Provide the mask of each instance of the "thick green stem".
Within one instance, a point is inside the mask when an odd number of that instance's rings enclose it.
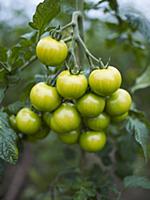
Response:
[[[83,14],[84,0],[76,0],[76,10],[80,12],[79,16],[78,14],[77,17],[77,21],[76,19],[77,23],[78,27],[77,26],[79,34],[81,37],[83,41],[84,39],[84,35],[83,20]],[[82,47],[81,44],[78,44],[78,53],[79,63],[82,67],[83,64],[84,58],[84,52]]]

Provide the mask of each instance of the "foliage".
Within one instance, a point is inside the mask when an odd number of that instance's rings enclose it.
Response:
[[[53,194],[57,199],[72,200],[92,200],[96,198],[106,200],[115,199],[121,195],[115,181],[114,176],[123,179],[124,188],[140,187],[146,189],[150,189],[150,183],[149,178],[140,174],[134,175],[135,168],[134,167],[138,157],[141,157],[141,147],[144,153],[145,160],[149,161],[149,135],[150,125],[146,116],[150,115],[149,102],[145,105],[142,105],[142,99],[138,92],[141,91],[145,99],[148,99],[148,95],[145,91],[150,85],[149,48],[149,37],[144,37],[145,33],[149,33],[149,23],[145,18],[135,11],[124,16],[119,12],[119,6],[116,0],[111,1],[107,0],[102,0],[96,4],[86,1],[84,5],[85,15],[85,20],[89,26],[86,30],[86,41],[88,46],[95,55],[108,59],[110,53],[112,59],[112,63],[119,66],[124,79],[123,86],[128,87],[132,93],[135,107],[142,109],[146,114],[134,108],[130,109],[129,116],[125,122],[116,126],[112,125],[108,132],[109,141],[103,151],[93,155],[82,155],[78,146],[68,147],[59,143],[53,134],[46,139],[38,143],[33,147],[35,152],[40,161],[34,160],[36,164],[32,168],[29,175],[30,179],[29,188],[25,189],[24,200],[31,198],[38,199],[53,199]],[[18,145],[21,141],[20,135],[13,130],[9,123],[9,115],[13,114],[17,115],[18,110],[25,106],[29,106],[28,96],[30,88],[34,83],[47,80],[47,77],[53,80],[58,71],[58,67],[56,70],[46,68],[38,62],[35,53],[35,47],[41,35],[45,33],[48,35],[53,26],[56,28],[58,23],[64,24],[70,16],[71,12],[75,10],[73,1],[61,1],[45,0],[37,6],[36,11],[31,22],[29,24],[34,30],[28,30],[21,36],[19,42],[8,49],[4,45],[0,47],[0,101],[1,105],[0,120],[0,176],[4,173],[5,161],[11,164],[15,164],[19,158]],[[104,14],[110,14],[112,20],[96,19],[90,18],[88,13],[91,9],[98,10]],[[67,30],[63,30],[64,35],[68,36]],[[25,197],[28,192],[30,196]],[[88,64],[84,62],[84,67]],[[62,7],[62,12],[59,8]],[[145,66],[148,66],[145,70]]]
[[[4,159],[4,160],[13,164],[15,164],[18,159],[18,150],[16,142],[17,142],[17,136],[16,134],[10,126],[9,124],[8,117],[6,113],[1,112],[0,115],[0,158]]]

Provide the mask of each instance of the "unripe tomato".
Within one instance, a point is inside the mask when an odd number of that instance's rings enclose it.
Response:
[[[46,65],[51,66],[59,65],[64,62],[64,61],[66,58],[68,53],[68,49],[66,44],[62,40],[58,41],[54,39],[49,36],[41,39],[40,40],[37,45],[36,50],[36,52],[37,56],[42,63]]]
[[[102,96],[106,96],[110,95],[114,92],[120,87],[122,80],[120,72],[115,68],[111,66],[110,66],[106,69],[97,69],[92,71],[89,77],[89,84],[93,92]]]
[[[39,116],[28,108],[24,108],[20,110],[17,114],[16,119],[17,127],[22,133],[27,134],[33,134],[37,132],[40,128],[41,124],[41,120]]]
[[[75,108],[75,106],[71,104],[67,103],[63,103],[57,110],[56,109],[52,115],[51,119],[50,124],[51,129],[57,133],[61,133],[70,132],[70,131],[78,129],[80,127],[81,119],[79,114]]]
[[[78,142],[78,140],[80,133],[78,130],[76,130],[66,133],[59,134],[59,139],[66,144],[74,144]]]
[[[48,112],[45,112],[43,115],[43,121],[45,122],[48,127],[50,127],[50,122],[51,116],[52,114]]]
[[[52,111],[58,107],[61,102],[61,100],[59,96],[55,87],[50,86],[43,82],[39,82],[41,83],[37,83],[31,90],[30,95],[30,100],[32,104],[37,110],[42,111]]]
[[[56,87],[60,95],[64,97],[64,98],[71,99],[76,99],[82,96],[85,92],[87,88],[88,84],[86,76],[83,74],[81,74],[75,75],[71,74],[67,69],[59,74],[57,78]]]
[[[107,128],[110,122],[110,118],[106,113],[102,113],[100,114],[96,117],[92,118],[87,118],[86,117],[85,122],[88,127],[89,128],[96,131],[102,130]]]
[[[82,116],[87,117],[95,117],[99,115],[99,114],[103,112],[105,105],[105,99],[102,97],[100,97],[92,93],[87,93],[89,94],[86,94],[78,100],[77,101],[76,105],[78,110],[81,114]]]
[[[105,146],[106,142],[106,137],[105,133],[101,131],[102,132],[98,131],[100,132],[92,131],[88,131],[83,133],[82,133],[80,137],[79,141],[81,148],[82,148],[86,151],[91,152],[96,152],[100,150]]]
[[[50,130],[46,127],[41,127],[41,129],[39,131],[32,135],[27,135],[25,139],[30,142],[35,142],[39,140],[43,139],[48,135],[49,131]]]
[[[112,121],[115,122],[120,122],[124,120],[128,117],[128,112],[125,113],[121,115],[115,116],[112,117]]]
[[[113,116],[120,115],[124,114],[124,113],[129,111],[132,101],[130,94],[125,90],[123,89],[119,89],[111,95],[107,100],[106,105],[106,109],[107,113],[108,113]]]
[[[16,116],[15,115],[11,115],[9,118],[10,124],[13,129],[15,130],[19,129],[17,127],[16,119]]]

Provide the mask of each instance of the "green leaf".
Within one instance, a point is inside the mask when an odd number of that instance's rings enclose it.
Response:
[[[35,49],[37,38],[37,32],[33,31],[32,32],[22,35],[19,42],[17,44],[7,51],[8,61],[7,65],[12,67],[11,68],[12,71],[16,69],[17,68],[19,68],[26,63],[28,63],[31,58],[32,58],[35,53]]]
[[[96,191],[92,182],[88,181],[89,180],[81,179],[80,178],[78,179],[77,180],[76,184],[74,184],[74,189],[78,189],[77,190],[74,195],[73,198],[73,200],[86,200],[90,198],[95,196],[96,195]]]
[[[25,106],[25,103],[24,103],[20,101],[17,101],[13,103],[8,105],[7,109],[6,107],[7,113],[8,111],[11,115],[12,114],[16,115],[19,110]]]
[[[7,58],[7,49],[1,46],[0,47],[0,61],[5,62],[6,62]]]
[[[124,187],[127,188],[135,188],[139,187],[145,189],[150,189],[150,179],[149,181],[146,177],[134,176],[127,176],[129,177],[125,177],[124,180]]]
[[[150,66],[148,66],[144,72],[137,78],[134,85],[131,89],[131,90],[133,93],[138,90],[141,89],[146,88],[150,86]]]
[[[2,102],[5,96],[5,93],[7,88],[5,87],[0,87],[0,104]]]
[[[144,153],[145,159],[147,162],[148,156],[148,151],[147,146],[148,148],[149,134],[149,130],[147,125],[140,119],[133,116],[130,116],[128,119],[126,126],[126,130],[131,134],[135,134],[134,135],[136,142],[140,144],[142,148]]]
[[[2,112],[0,112],[0,158],[12,164],[14,164],[16,163],[18,159],[18,155],[17,140],[17,136],[13,129],[12,130],[9,124],[9,122],[8,115],[6,113]]]
[[[45,1],[41,3],[37,6],[36,11],[33,17],[33,22],[30,22],[29,25],[33,28],[40,31],[40,33],[44,33],[43,32],[45,28],[49,23],[60,11],[60,0],[56,1],[57,0],[43,0]]]

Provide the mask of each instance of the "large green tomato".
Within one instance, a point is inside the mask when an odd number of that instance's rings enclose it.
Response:
[[[86,76],[83,74],[81,74],[75,75],[71,74],[67,69],[59,74],[57,78],[56,87],[60,95],[67,99],[76,99],[82,96],[86,91],[88,84]]]
[[[15,115],[11,115],[9,118],[10,124],[14,130],[18,130],[16,120],[16,116]]]
[[[84,120],[86,125],[89,127],[87,128],[89,128],[96,131],[103,130],[107,128],[110,122],[110,118],[106,113],[102,113],[100,114],[96,117],[92,118],[87,118]]]
[[[75,144],[79,141],[78,140],[80,133],[78,130],[75,130],[67,133],[63,133],[58,135],[60,140],[66,144]]]
[[[31,90],[30,95],[30,100],[32,104],[37,110],[42,111],[52,111],[58,107],[61,102],[61,100],[59,96],[55,87],[50,86],[43,82],[39,82],[41,83],[37,83]]]
[[[78,110],[81,114],[82,116],[87,117],[95,117],[99,115],[99,114],[103,112],[105,105],[105,100],[104,98],[99,96],[92,93],[87,93],[89,94],[86,94],[78,100],[77,101],[76,105]]]
[[[64,61],[66,58],[68,53],[68,49],[66,44],[62,40],[58,41],[54,39],[49,36],[42,38],[38,43],[36,48],[36,52],[37,56],[42,63],[46,65],[51,66],[59,65],[64,62]]]
[[[104,145],[105,147],[106,141],[106,137],[105,133],[101,131],[102,132],[98,131],[100,132],[92,131],[88,131],[83,133],[82,133],[80,137],[79,141],[81,148],[85,150],[85,151],[92,152],[96,152],[102,149],[103,149]]]
[[[122,89],[119,89],[111,95],[107,100],[106,105],[106,109],[107,113],[113,116],[120,115],[125,114],[123,113],[128,112],[131,106],[132,100],[130,95],[126,90]]]
[[[128,116],[128,112],[125,113],[121,115],[115,116],[112,117],[112,121],[115,122],[121,122],[125,120],[125,118],[126,120]]]
[[[120,87],[122,80],[120,72],[115,68],[111,66],[110,66],[106,69],[97,69],[92,71],[89,77],[89,84],[93,92],[94,92],[99,95],[104,96],[108,96],[112,94],[114,92]]]
[[[25,134],[35,134],[40,128],[41,124],[41,120],[39,116],[28,108],[24,108],[22,109],[17,113],[16,120],[18,130]]]
[[[57,110],[55,110],[51,117],[50,124],[51,129],[57,133],[61,133],[70,132],[70,131],[78,129],[80,127],[81,119],[79,114],[75,108],[75,106],[71,104],[67,103],[63,103]]]

